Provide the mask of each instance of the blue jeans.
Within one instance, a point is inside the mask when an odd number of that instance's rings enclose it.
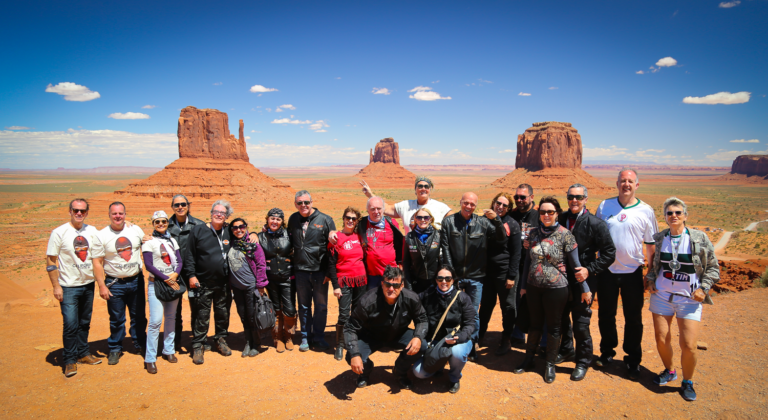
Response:
[[[140,349],[146,345],[146,326],[147,322],[145,312],[146,300],[144,292],[144,283],[143,272],[131,280],[120,280],[111,285],[109,289],[112,294],[107,303],[110,321],[110,335],[107,341],[111,353],[122,351],[122,345],[125,337],[126,307],[130,316],[130,327],[129,332],[135,348]]]
[[[383,276],[381,275],[371,276],[373,275],[368,275],[367,278],[367,290],[375,289],[380,287],[383,280]]]
[[[481,302],[483,285],[482,279],[460,279],[457,286],[464,292],[468,294],[471,300],[476,312],[479,310],[480,302]],[[479,340],[479,331],[480,325],[479,316],[475,320],[475,330],[472,335],[472,341],[476,344]]]
[[[473,347],[472,341],[467,341],[466,343],[456,344],[451,347],[452,355],[449,360],[449,380],[454,383],[459,382],[462,377],[462,371],[467,362],[469,353],[470,353]],[[429,378],[435,374],[422,371],[423,356],[413,364],[413,372],[415,377],[422,379]],[[425,341],[422,341],[422,347],[426,348]]]
[[[299,316],[301,331],[301,338],[310,341],[324,341],[324,335],[327,319],[328,283],[323,283],[325,275],[322,271],[296,271],[295,276],[299,310]],[[315,306],[313,316],[312,307],[313,301]]]
[[[63,298],[60,307],[63,319],[63,364],[75,364],[78,359],[91,354],[89,349],[88,340],[93,307],[94,291],[94,282],[83,286],[67,287],[62,286]]]
[[[163,346],[163,354],[168,355],[176,354],[174,345],[175,337],[175,330],[176,312],[179,299],[169,302],[160,301],[155,295],[154,286],[154,282],[149,282],[147,293],[150,317],[147,332],[147,342],[145,358],[145,363],[154,363],[157,359],[157,351],[160,327],[164,319]]]

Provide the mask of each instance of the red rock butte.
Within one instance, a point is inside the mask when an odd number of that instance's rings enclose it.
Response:
[[[294,191],[287,185],[262,173],[249,162],[243,130],[243,120],[239,121],[239,139],[229,133],[227,113],[212,109],[199,109],[189,106],[181,110],[178,126],[179,158],[159,172],[122,190],[114,192],[117,196],[130,197],[170,198],[176,194],[183,194],[189,198],[195,197],[207,199],[213,199],[221,197],[257,203],[267,203],[286,200],[292,200]]]
[[[550,121],[535,123],[522,134],[518,136],[517,145],[517,153],[514,171],[494,181],[491,185],[508,190],[514,190],[520,184],[529,184],[536,190],[551,190],[564,192],[569,186],[578,183],[584,185],[592,192],[609,192],[611,188],[582,169],[582,146],[581,137],[571,123]]]
[[[401,166],[399,156],[399,144],[392,138],[386,138],[379,141],[374,148],[370,150],[369,165],[362,169],[355,177],[364,179],[372,188],[413,188],[416,175]]]
[[[743,181],[761,183],[768,181],[768,155],[740,155],[733,161],[732,168],[730,173],[719,177],[719,179],[730,181]]]

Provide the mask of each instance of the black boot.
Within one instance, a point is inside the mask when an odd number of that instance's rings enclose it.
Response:
[[[245,340],[245,344],[241,357],[245,358],[248,357],[250,352],[252,339],[251,332],[247,327],[244,331]]]
[[[335,352],[335,356],[334,356],[337,361],[341,361],[344,356],[344,351],[345,345],[343,331],[344,325],[336,325],[336,338],[337,346]]]
[[[250,350],[248,356],[250,357],[254,357],[260,353],[261,343],[260,331],[257,329],[251,329],[251,341]]]
[[[535,364],[534,360],[536,352],[536,349],[541,338],[541,331],[530,330],[528,336],[526,344],[526,355],[524,361],[515,369],[512,371],[516,374],[521,374],[527,371],[531,371],[535,368]]]
[[[525,358],[521,364],[512,371],[516,374],[521,374],[528,371],[532,371],[535,367],[534,357],[535,359],[535,353],[531,352],[526,352]]]
[[[363,374],[358,376],[356,383],[357,387],[360,388],[366,387],[370,381],[370,375],[374,367],[374,363],[369,359],[364,365]]]
[[[560,335],[548,334],[547,341],[546,364],[545,370],[544,379],[546,383],[551,383],[555,381],[555,368],[560,346]]]

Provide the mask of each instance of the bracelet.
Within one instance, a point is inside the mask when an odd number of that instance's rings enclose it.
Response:
[[[46,271],[48,272],[52,272],[58,270],[58,266],[56,265],[49,265],[46,267]]]

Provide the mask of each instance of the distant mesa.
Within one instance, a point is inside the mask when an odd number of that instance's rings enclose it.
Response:
[[[374,149],[371,149],[369,159],[369,165],[362,169],[355,177],[364,179],[372,188],[412,188],[416,177],[413,173],[404,168],[400,165],[399,150],[399,144],[392,138],[384,138],[377,143]]]
[[[525,183],[530,185],[536,190],[546,190],[565,191],[571,184],[578,183],[584,185],[592,192],[608,192],[611,188],[582,169],[582,146],[581,137],[571,123],[550,121],[535,123],[522,134],[518,136],[517,144],[516,169],[503,177],[494,181],[491,185],[508,190],[513,190],[519,185]]]
[[[733,162],[731,172],[718,178],[722,180],[755,182],[763,183],[768,181],[768,155],[740,155]]]
[[[189,106],[181,110],[178,124],[179,158],[159,172],[139,182],[130,184],[127,188],[114,192],[118,195],[129,197],[171,198],[174,194],[183,194],[189,198],[196,197],[211,199],[222,197],[236,198],[237,200],[259,203],[269,203],[278,200],[291,200],[294,192],[289,186],[276,179],[266,175],[250,164],[243,133],[243,120],[239,126],[239,139],[229,133],[227,113],[212,109],[199,109]]]

